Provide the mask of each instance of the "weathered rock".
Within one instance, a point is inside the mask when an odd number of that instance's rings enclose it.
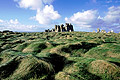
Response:
[[[63,24],[59,25],[55,25],[55,28],[51,30],[47,29],[49,30],[45,30],[45,32],[70,32],[74,31],[73,27],[74,26],[70,24],[72,23],[65,23],[65,28]]]
[[[105,30],[101,30],[101,33],[106,33],[106,31]]]
[[[98,29],[97,27],[97,33],[101,32],[100,31],[99,27]]]

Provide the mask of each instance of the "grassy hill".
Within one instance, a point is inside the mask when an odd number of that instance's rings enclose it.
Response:
[[[60,32],[56,33],[54,32],[50,32],[26,33],[22,33],[14,32],[16,33],[11,33],[7,32],[9,33],[0,33],[0,79],[5,80],[120,80],[120,34],[118,33],[102,33],[82,32]]]

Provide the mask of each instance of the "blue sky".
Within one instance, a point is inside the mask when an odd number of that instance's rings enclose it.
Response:
[[[49,29],[54,28],[54,25],[57,24],[63,24],[67,22],[73,23],[75,31],[88,31],[92,32],[92,31],[97,29],[98,28],[103,29],[107,31],[114,30],[114,32],[120,32],[120,0],[1,0],[0,3],[0,30],[4,30],[21,31],[36,32],[41,31],[39,32],[46,30],[44,29]]]

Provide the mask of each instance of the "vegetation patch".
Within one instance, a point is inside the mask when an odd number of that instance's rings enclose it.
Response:
[[[38,60],[38,59],[31,55],[29,55],[25,57],[21,59],[20,58],[20,62],[18,67],[14,72],[9,78],[9,79],[14,80],[27,80],[31,78],[39,78],[39,79],[43,77],[45,78],[43,79],[46,79],[50,77],[51,78],[50,76],[54,74],[54,70],[51,64],[46,62],[42,60]],[[46,76],[46,77],[43,76],[47,75]]]
[[[103,60],[97,60],[92,62],[91,62],[89,66],[89,70],[88,68],[89,72],[90,72],[97,75],[102,76],[103,79],[108,79],[112,80],[113,79],[114,80],[117,76],[118,78],[119,74],[120,70],[119,71],[120,68],[114,64],[108,62]]]
[[[3,80],[119,80],[120,78],[120,34],[114,33],[103,33],[83,32],[57,32],[59,33],[53,32],[36,32],[32,33],[26,32],[15,32],[11,33],[0,33],[0,79]]]
[[[46,47],[45,43],[37,42],[33,42],[35,43],[32,43],[25,48],[22,52],[27,53],[37,53],[41,52],[41,50],[46,48],[47,46]]]

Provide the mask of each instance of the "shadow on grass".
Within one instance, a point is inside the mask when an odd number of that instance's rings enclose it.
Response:
[[[20,62],[15,60],[17,57],[15,57],[6,63],[0,65],[0,78],[2,79],[3,77],[3,79],[7,77],[8,77],[13,74],[13,73],[17,68]]]
[[[86,51],[83,53],[85,53],[92,48],[97,46],[98,45],[100,44],[91,43],[85,42],[81,42],[81,44],[72,44],[68,45],[68,47],[61,48],[63,49],[61,50],[67,53],[70,53],[74,50],[82,49]]]
[[[120,67],[120,63],[111,61],[109,61],[109,62],[114,64]]]

